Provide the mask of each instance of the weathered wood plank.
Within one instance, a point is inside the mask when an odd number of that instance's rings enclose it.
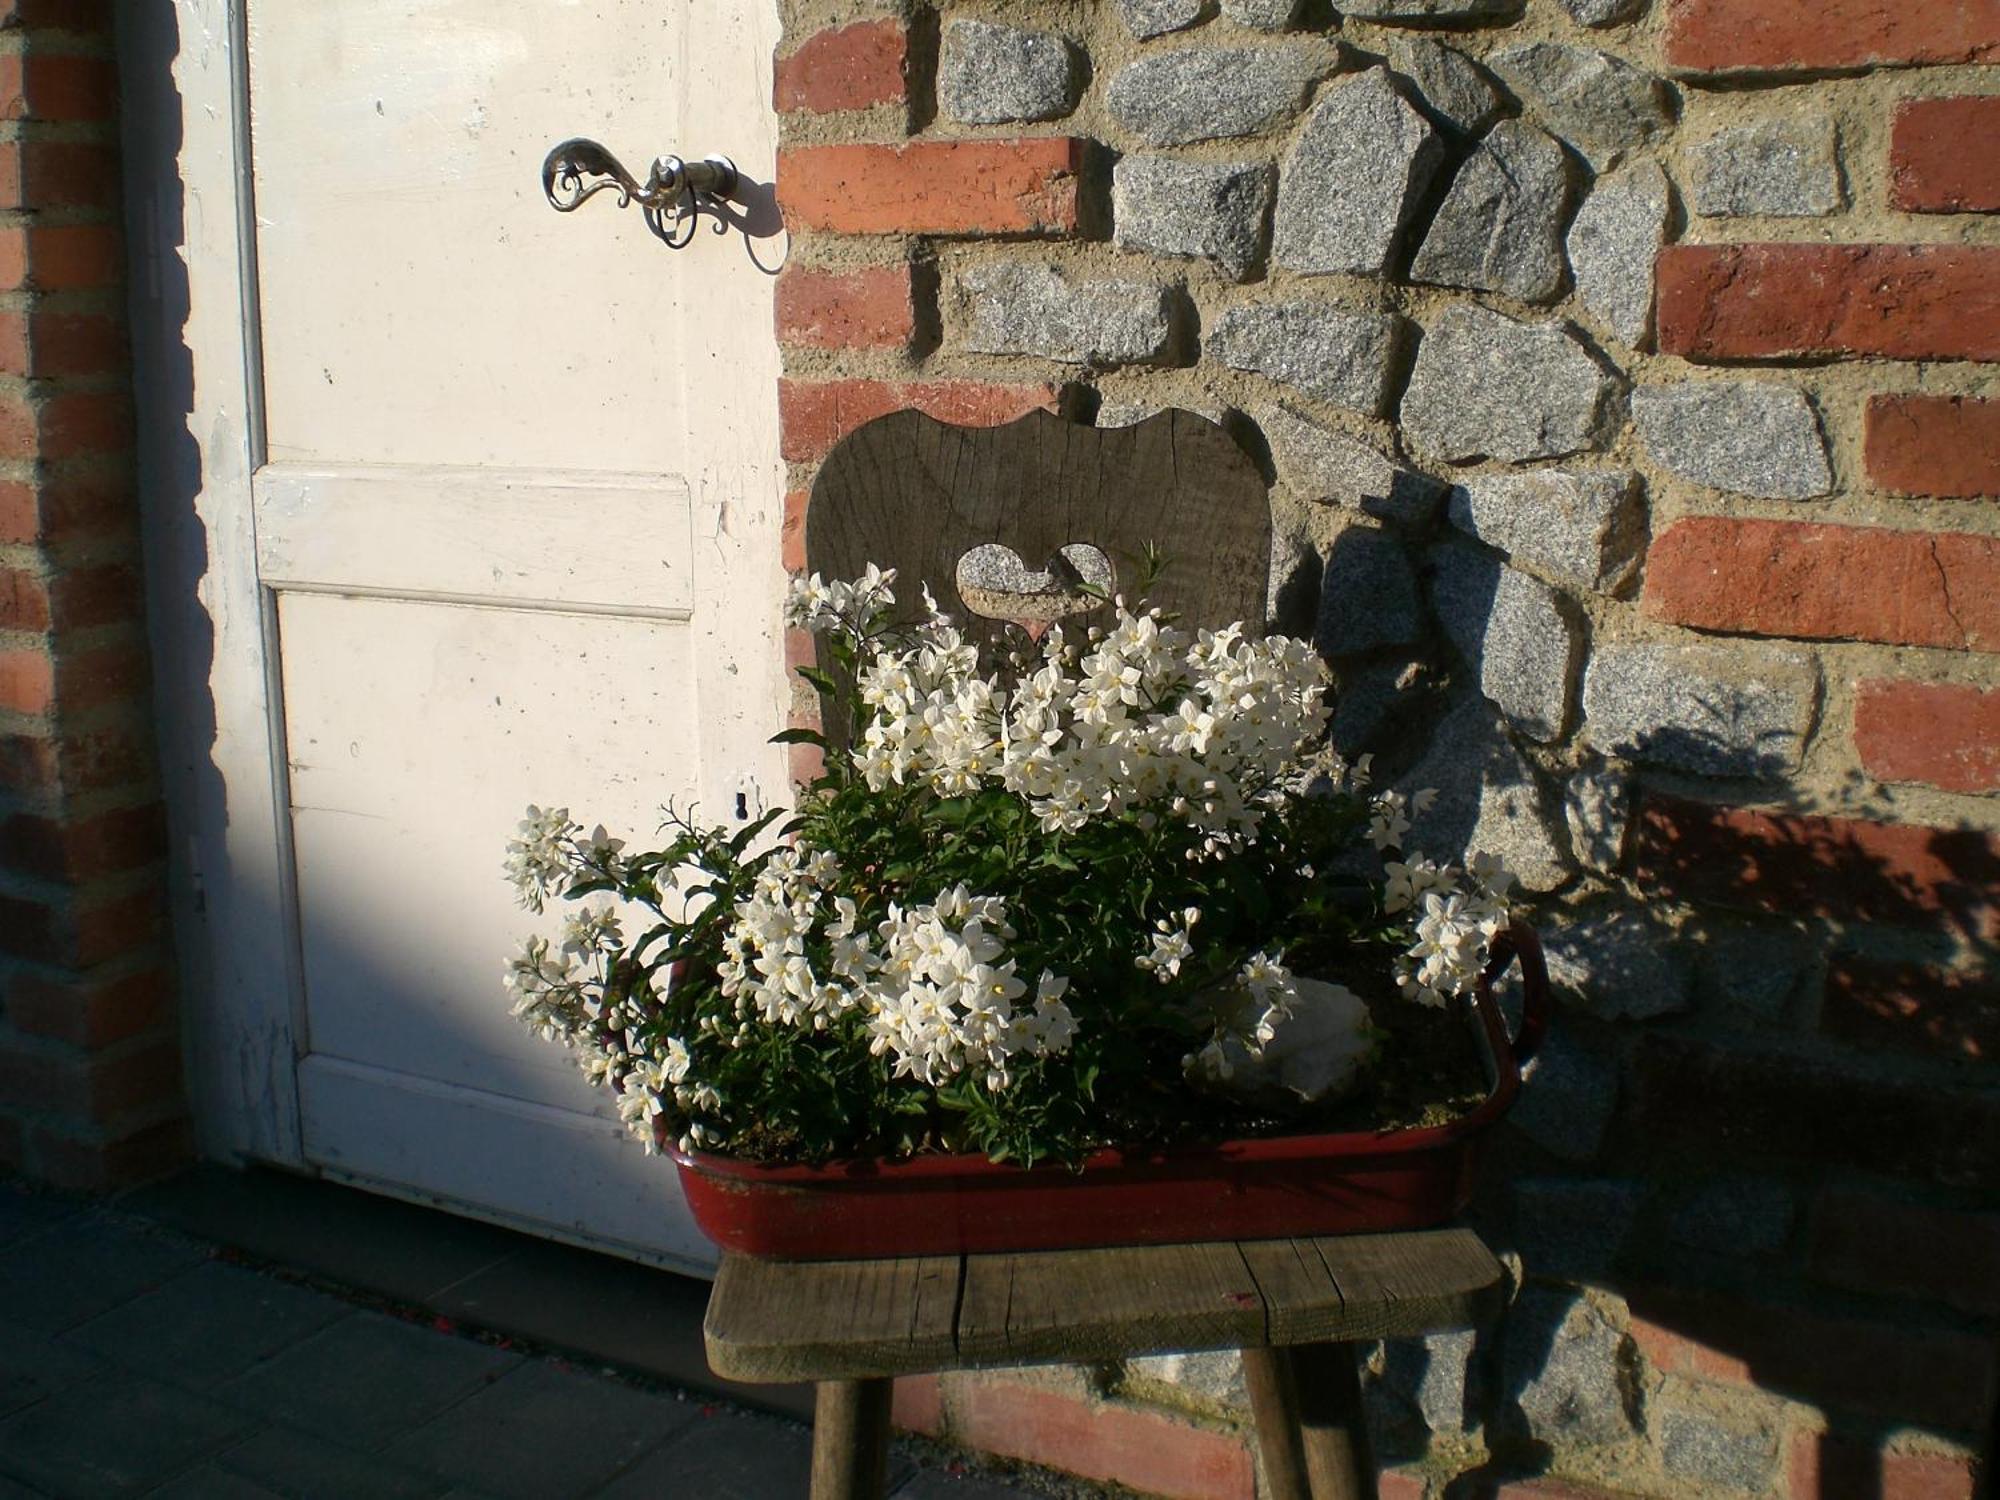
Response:
[[[1343,1341],[1413,1334],[1474,1325],[1499,1304],[1505,1271],[1476,1234],[1464,1228],[1388,1234],[1316,1238],[1311,1242],[1343,1296],[1346,1305],[1341,1317],[1311,1340]]]
[[[724,1378],[764,1382],[862,1377],[950,1368],[957,1362],[952,1330],[962,1261],[956,1257],[922,1257],[840,1262],[771,1262],[726,1255],[712,1291],[704,1331],[710,1367]]]
[[[1173,562],[1148,597],[1151,603],[1178,613],[1189,626],[1220,626],[1240,619],[1261,630],[1268,586],[1271,520],[1267,490],[1253,462],[1224,430],[1192,412],[1169,411],[1127,428],[1098,429],[1038,411],[1003,427],[963,428],[944,424],[912,409],[867,423],[836,445],[817,473],[805,518],[807,567],[831,577],[854,577],[870,562],[897,569],[899,612],[912,621],[922,618],[920,583],[927,583],[941,606],[965,621],[974,640],[996,639],[1005,627],[970,617],[956,587],[957,562],[969,549],[989,543],[1010,547],[1033,574],[1067,543],[1089,543],[1111,559],[1115,590],[1131,591],[1144,548],[1155,545]]]
[[[1267,1341],[1276,1347],[1324,1338],[1328,1327],[1337,1325],[1345,1312],[1345,1301],[1325,1262],[1310,1240],[1287,1239],[1241,1242],[1238,1247],[1262,1294],[1267,1312]]]
[[[1264,1341],[1264,1301],[1234,1245],[1218,1243],[968,1257],[958,1324],[958,1360],[963,1366],[1098,1359],[1163,1351],[1238,1347]]]

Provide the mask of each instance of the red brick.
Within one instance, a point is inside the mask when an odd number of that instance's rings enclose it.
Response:
[[[786,380],[780,382],[780,408],[783,457],[793,461],[807,461],[820,457],[840,439],[870,420],[908,407],[922,410],[940,421],[967,426],[1001,425],[1037,409],[1054,410],[1058,391],[1053,385],[1002,385],[960,380],[909,382],[850,380],[815,383]]]
[[[129,397],[121,391],[99,392],[65,392],[46,399],[40,407],[40,456],[52,459],[128,451],[133,441],[132,416]]]
[[[775,303],[777,331],[782,344],[834,349],[907,347],[916,331],[911,266],[902,263],[846,272],[818,270],[787,270],[778,281]]]
[[[93,1193],[155,1179],[185,1166],[193,1157],[192,1135],[187,1120],[178,1118],[161,1123],[144,1126],[128,1134],[78,1133],[45,1126],[29,1130],[25,1153],[30,1172],[38,1179],[62,1188]]]
[[[1965,794],[2000,790],[2000,688],[1984,689],[1973,685],[1871,680],[1858,684],[1855,714],[1855,741],[1858,754],[1869,774],[1884,782],[1918,782]]]
[[[1649,555],[1642,604],[1648,614],[1702,629],[1784,637],[1855,640],[2000,652],[2000,537],[1694,516],[1676,523],[1656,540]]]
[[[52,609],[46,579],[22,569],[0,567],[0,629],[40,632],[49,628],[52,618]]]
[[[1871,482],[1884,488],[1910,494],[1951,498],[2000,497],[2000,400],[1970,397],[1888,394],[1871,397],[1866,416],[1865,462]]]
[[[116,115],[118,80],[115,62],[109,57],[37,50],[16,56],[20,69],[11,80],[0,73],[0,95],[6,94],[9,81],[22,90],[24,108],[18,118],[65,122],[111,121]]]
[[[54,225],[0,232],[0,291],[27,285],[43,290],[80,290],[113,286],[120,278],[122,243],[119,227],[112,224]]]
[[[0,310],[0,375],[24,376],[28,374],[31,361],[28,332],[28,318],[21,309]]]
[[[1637,879],[1655,891],[1670,890],[1686,898],[1761,910],[1921,927],[1947,926],[1979,936],[1995,929],[2000,891],[2000,833],[1718,806],[1653,795],[1641,804]]]
[[[46,714],[55,702],[55,671],[53,661],[45,651],[30,649],[0,650],[0,708],[27,715]]]
[[[1912,1203],[1876,1191],[1849,1186],[1823,1190],[1815,1206],[1807,1260],[1811,1274],[1829,1285],[1876,1295],[1887,1294],[1939,1302],[1980,1317],[2000,1313],[2000,1213],[1964,1212]]]
[[[2000,153],[1993,148],[2000,142],[2000,95],[1904,100],[1895,112],[1890,149],[1892,202],[1896,208],[1920,212],[2000,212]]]
[[[819,746],[810,744],[792,744],[787,746],[788,773],[792,782],[799,786],[809,786],[823,774],[825,767],[824,751]]]
[[[66,961],[66,948],[61,913],[48,902],[0,891],[0,954],[36,962],[59,963]]]
[[[904,145],[834,145],[794,147],[779,152],[778,194],[790,227],[850,234],[909,233],[960,235],[1074,233],[1079,217],[1078,178],[1084,143],[1074,138],[1048,137],[1023,140],[929,141]]]
[[[119,199],[118,159],[114,148],[97,143],[36,140],[18,140],[0,144],[0,207],[45,210],[53,208],[117,208]]]
[[[161,809],[157,803],[114,809],[81,819],[68,819],[29,813],[15,813],[0,820],[0,866],[44,879],[77,882],[134,869],[153,862],[164,854],[165,830]]]
[[[83,628],[136,617],[142,599],[137,576],[129,566],[116,564],[77,570],[46,579],[19,569],[0,568],[0,628],[40,632],[52,628]]]
[[[787,669],[791,670],[803,666],[813,665],[816,661],[815,639],[812,633],[803,629],[789,628],[784,633],[784,656]]]
[[[106,728],[60,738],[22,733],[0,735],[0,789],[20,794],[69,793],[151,783],[153,769],[150,748],[142,738],[125,728]]]
[[[894,1380],[891,1419],[893,1425],[899,1430],[935,1436],[942,1432],[944,1423],[942,1386],[938,1376],[933,1375],[899,1377]]]
[[[1960,972],[1926,965],[1874,963],[1850,956],[1836,960],[1827,973],[1820,1025],[1825,1034],[1870,1051],[1915,1051],[1975,1062],[2000,1060],[2000,977],[1990,972]]]
[[[113,960],[154,943],[160,934],[161,896],[158,887],[147,885],[129,893],[91,905],[76,914],[74,939],[64,961],[78,967],[88,967]]]
[[[906,30],[900,22],[886,19],[821,31],[807,38],[796,51],[774,63],[774,104],[780,112],[830,113],[906,101],[908,50]]]
[[[1883,1452],[1870,1442],[1829,1433],[1802,1432],[1794,1437],[1788,1468],[1790,1500],[1973,1500],[1977,1490],[1977,1463],[1969,1456]]]
[[[1661,1287],[1628,1292],[1634,1341],[1650,1360],[1665,1353],[1664,1372],[1743,1383],[1809,1403],[1892,1420],[1935,1425],[1951,1431],[1974,1431],[1984,1426],[1995,1390],[1995,1353],[1987,1340],[1973,1333],[1915,1326],[1906,1319],[1879,1321]]]
[[[1779,1044],[1717,1043],[1647,1032],[1633,1060],[1622,1126],[1636,1145],[1676,1170],[1712,1170],[1714,1162],[1727,1159],[1735,1169],[1833,1167],[1978,1192],[2000,1191],[2000,1099],[1989,1090],[1886,1078],[1868,1073],[1866,1059],[1847,1060],[1799,1052]]]
[[[0,29],[19,27],[33,30],[48,29],[80,33],[108,38],[111,31],[112,0],[0,0]]]
[[[988,1378],[955,1381],[949,1396],[951,1440],[991,1453],[1020,1459],[1177,1500],[1254,1500],[1255,1480],[1251,1457],[1243,1441],[1157,1414],[1114,1405],[1098,1405],[1060,1393]]]
[[[41,543],[87,538],[94,543],[129,540],[136,534],[137,514],[130,481],[120,474],[86,473],[47,476],[38,484],[0,479],[0,542]]]
[[[183,1095],[180,1041],[176,1035],[161,1040],[93,1063],[89,1071],[89,1088],[86,1102],[88,1117],[100,1125],[108,1125],[140,1115],[155,1116],[182,1103]]]
[[[0,1107],[34,1113],[60,1112],[81,1099],[86,1092],[83,1055],[49,1047],[41,1041],[0,1034]]]
[[[6,992],[5,1015],[21,1032],[95,1050],[160,1026],[172,1017],[172,982],[162,968],[150,967],[109,980],[72,979],[57,981],[26,973],[15,975]]]
[[[798,574],[806,571],[805,534],[806,515],[810,492],[804,489],[789,490],[784,498],[783,519],[781,534],[781,564],[787,573]]]
[[[1940,63],[2000,61],[2000,0],[1815,0],[1670,0],[1665,46],[1670,65],[1696,73],[1747,70],[1775,72],[1863,67],[1881,63]]]
[[[121,372],[125,367],[126,349],[122,320],[105,313],[73,313],[36,309],[28,329],[28,373],[40,377],[88,376]]]
[[[2000,246],[1789,243],[1666,247],[1658,259],[1659,344],[1663,352],[1701,360],[1736,360],[1786,357],[1878,355],[1904,359],[2000,359]]]
[[[140,698],[147,688],[149,665],[143,650],[120,646],[60,655],[56,665],[56,702],[69,713],[120,700]]]

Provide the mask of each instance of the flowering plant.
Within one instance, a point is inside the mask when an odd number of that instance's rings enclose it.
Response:
[[[826,768],[776,835],[773,814],[729,833],[668,809],[665,847],[642,853],[557,811],[530,810],[509,850],[509,874],[530,911],[557,894],[579,904],[557,937],[535,935],[509,967],[516,1011],[536,1032],[569,1045],[641,1138],[774,1161],[976,1148],[997,1160],[1076,1159],[1089,1148],[1313,1127],[1373,1061],[1388,1018],[1467,995],[1506,916],[1507,873],[1484,856],[1460,870],[1399,852],[1413,806],[1325,748],[1325,668],[1304,642],[1247,638],[1241,626],[1189,634],[1158,613],[1116,606],[1112,625],[1075,637],[1057,626],[991,662],[924,594],[928,619],[899,623],[890,574],[873,569],[854,582],[800,581],[787,618],[823,636],[830,670],[800,669],[823,695],[827,736],[794,730],[779,738],[823,745]]]

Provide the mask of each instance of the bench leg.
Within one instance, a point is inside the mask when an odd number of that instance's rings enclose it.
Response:
[[[819,1381],[816,1388],[810,1500],[884,1500],[893,1381],[888,1378]]]
[[[1244,1349],[1242,1358],[1271,1500],[1377,1500],[1375,1476],[1361,1400],[1354,1348],[1344,1344],[1316,1344],[1287,1349]]]

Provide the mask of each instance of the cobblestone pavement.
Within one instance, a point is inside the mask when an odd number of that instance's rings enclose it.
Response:
[[[46,1195],[0,1180],[0,1500],[146,1496],[164,1500],[378,1500],[583,1500],[785,1500],[806,1495],[810,1434],[803,1424],[604,1368],[590,1367],[243,1263],[215,1247],[114,1207]],[[934,1448],[900,1443],[890,1463],[894,1500],[1026,1500],[1044,1492],[1037,1482],[966,1473]]]

